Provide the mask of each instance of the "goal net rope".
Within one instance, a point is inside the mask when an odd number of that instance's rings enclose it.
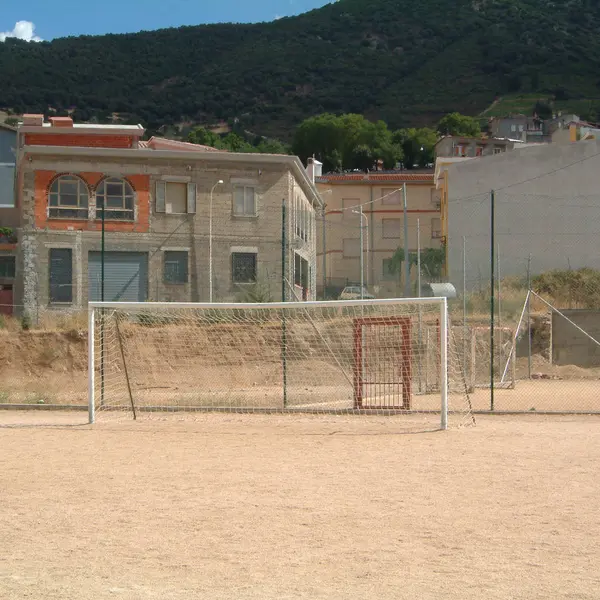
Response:
[[[445,298],[425,299],[237,304],[119,303],[90,303],[90,421],[101,415],[145,419],[164,412],[224,411],[233,412],[327,413],[397,415],[445,427],[473,422],[466,375],[454,334],[448,332]]]

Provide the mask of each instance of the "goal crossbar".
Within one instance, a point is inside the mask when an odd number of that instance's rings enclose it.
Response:
[[[261,312],[278,311],[281,316],[281,325],[285,330],[286,314],[313,313],[317,315],[325,309],[348,309],[348,314],[355,315],[354,322],[358,322],[370,311],[388,311],[382,314],[391,314],[397,306],[398,312],[407,311],[420,314],[423,309],[435,316],[438,332],[438,390],[440,421],[440,429],[448,429],[448,314],[446,297],[427,297],[423,298],[395,298],[387,299],[283,302],[257,303],[132,302],[90,302],[88,323],[89,329],[88,350],[89,422],[94,423],[97,407],[96,390],[98,383],[97,376],[102,378],[101,388],[104,395],[104,365],[100,369],[100,375],[96,374],[98,356],[102,356],[102,366],[104,358],[105,316],[110,315],[115,318],[122,314],[131,319],[135,315],[167,315],[192,313],[200,316],[203,312],[210,314],[216,311],[226,316],[230,310],[233,316],[238,311]],[[129,381],[128,369],[120,332],[117,325],[118,344],[123,368],[134,416],[135,408]],[[310,407],[286,406],[285,399],[282,407],[290,413],[310,411]],[[139,411],[156,410],[160,407],[140,406]],[[390,331],[387,335],[389,339],[381,344],[383,348],[396,333]],[[376,406],[384,413],[390,414],[398,412],[386,410],[386,406]],[[327,343],[323,342],[324,354],[332,352]],[[286,362],[286,350],[282,348],[282,361]],[[206,410],[220,410],[219,406],[206,407]],[[372,386],[389,385],[373,381]],[[354,389],[355,399],[362,393]],[[381,317],[381,323],[387,323],[386,317]],[[396,322],[390,318],[388,323],[392,326]],[[396,340],[396,346],[407,342]],[[324,412],[320,406],[315,412]],[[310,318],[312,328],[317,327]],[[337,409],[331,409],[333,413],[341,412]],[[403,372],[410,374],[410,368]],[[385,332],[377,332],[380,337]],[[102,319],[97,318],[99,314],[103,315]],[[249,412],[257,410],[250,407]],[[203,407],[194,407],[199,411]],[[417,412],[434,412],[425,410]]]

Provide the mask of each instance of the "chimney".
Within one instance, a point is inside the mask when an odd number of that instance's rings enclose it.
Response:
[[[322,177],[322,163],[317,160],[313,157],[308,158],[308,162],[306,170],[309,178],[314,185],[315,182],[315,177]]]
[[[22,118],[22,125],[25,126],[39,126],[39,127],[43,126],[44,120],[44,114],[24,114]]]
[[[50,117],[51,126],[57,128],[66,128],[73,127],[73,121],[71,117]]]

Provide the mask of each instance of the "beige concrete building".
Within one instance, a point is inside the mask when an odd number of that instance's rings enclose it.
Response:
[[[360,241],[361,221],[363,229],[363,250],[364,272],[363,280],[369,291],[378,297],[403,296],[404,273],[390,272],[390,261],[397,248],[404,246],[404,210],[402,188],[406,187],[409,252],[417,252],[417,223],[420,227],[420,248],[440,248],[441,242],[440,202],[439,193],[435,188],[433,173],[372,173],[330,174],[316,177],[316,184],[325,205],[325,218],[321,218],[318,234],[317,262],[320,273],[317,283],[320,293],[325,287],[326,295],[335,297],[345,285],[360,282]],[[361,205],[364,216],[359,215]],[[411,275],[414,280],[414,268]]]
[[[45,124],[42,117],[28,116],[20,129],[17,170],[17,205],[20,215],[15,303],[34,316],[46,308],[82,309],[88,301],[101,298],[101,231],[104,206],[105,253],[104,299],[109,300],[146,301],[210,301],[210,246],[212,250],[213,301],[234,301],[242,299],[249,287],[256,283],[275,300],[281,300],[284,277],[287,300],[316,298],[316,209],[320,210],[320,197],[297,156],[226,153],[200,146],[156,138],[142,142],[143,130],[140,126],[74,125],[70,119],[53,119]]]

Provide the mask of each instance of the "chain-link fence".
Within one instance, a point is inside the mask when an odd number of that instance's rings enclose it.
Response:
[[[494,231],[491,227],[491,194],[487,193],[457,200],[449,204],[448,277],[458,294],[449,300],[450,320],[449,335],[475,410],[534,412],[600,412],[600,266],[600,227],[596,218],[597,198],[589,195],[560,196],[498,192],[494,196]],[[18,304],[0,312],[1,362],[0,403],[84,405],[87,397],[87,309],[82,297],[99,290],[98,237],[89,248],[78,240],[67,254],[64,239],[70,234],[62,233],[51,240],[46,267],[39,271],[27,291],[30,311]],[[215,274],[213,292],[215,301],[279,301],[285,289],[286,300],[301,300],[308,279],[329,289],[328,299],[337,299],[345,287],[360,283],[360,247],[344,240],[359,239],[360,215],[345,222],[327,222],[325,253],[317,256],[314,270],[289,258],[286,274],[281,272],[281,240],[261,240],[258,255],[268,259],[251,262],[252,246],[234,246],[238,261],[233,265],[232,240],[217,239],[213,248]],[[206,236],[191,240],[183,227],[149,242],[145,299],[168,301],[196,301],[205,299],[208,264],[208,242]],[[377,252],[364,228],[363,284],[378,296],[403,296],[404,284],[401,270],[405,263],[389,267],[396,248],[403,248],[403,238],[391,240],[385,252]],[[113,295],[114,289],[142,289],[118,260],[118,237],[106,235],[106,300],[123,299]],[[416,386],[429,386],[426,364],[415,366]],[[417,261],[411,258],[411,294],[419,295]],[[64,262],[70,258],[74,266],[81,257],[87,257],[87,270],[64,269]],[[251,284],[237,283],[254,269],[261,275]],[[421,282],[433,279],[421,266]],[[416,255],[428,246],[425,240],[420,248],[409,248]],[[289,245],[285,256],[299,254]],[[322,235],[317,221],[315,235]],[[423,330],[423,337],[434,333]]]
[[[597,197],[585,196],[564,197],[500,192],[477,195],[450,203],[449,276],[458,291],[458,297],[449,303],[455,329],[462,332],[463,363],[474,372],[473,403],[479,410],[547,412],[600,412],[600,245]]]

